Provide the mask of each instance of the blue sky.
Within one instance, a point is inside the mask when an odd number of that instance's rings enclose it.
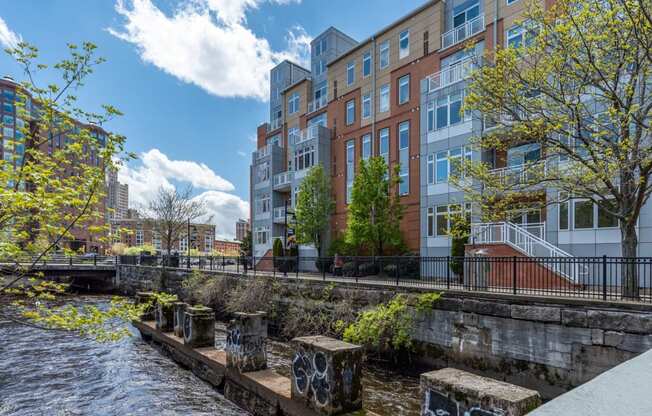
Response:
[[[128,136],[127,148],[142,157],[120,172],[120,179],[130,184],[130,198],[133,205],[145,204],[159,186],[194,184],[196,196],[205,199],[214,217],[219,237],[233,237],[236,217],[247,215],[249,194],[249,165],[257,126],[267,119],[267,73],[276,61],[288,58],[307,64],[307,43],[331,24],[359,41],[422,4],[425,0],[44,0],[0,0],[0,42],[4,46],[16,39],[23,39],[38,46],[44,61],[50,63],[65,56],[67,43],[94,42],[107,62],[97,69],[79,95],[80,102],[88,109],[98,109],[101,103],[113,104],[126,115],[110,123],[107,129]],[[22,79],[21,69],[4,54],[0,58],[0,75],[11,75],[18,80]]]

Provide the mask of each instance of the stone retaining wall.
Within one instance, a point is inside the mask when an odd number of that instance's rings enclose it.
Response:
[[[608,303],[599,301],[575,299],[557,299],[482,293],[448,291],[432,309],[422,313],[415,312],[414,336],[418,347],[417,361],[432,368],[455,367],[537,390],[546,398],[552,398],[643,352],[652,348],[652,305],[625,303]],[[165,290],[180,294],[182,280],[189,271],[135,266],[118,266],[117,285],[125,294],[144,289]],[[376,287],[351,283],[339,283],[332,293],[335,298],[347,296],[355,298],[357,307],[362,308],[390,299],[396,292],[385,287]],[[327,282],[292,280],[283,281],[288,287],[288,291],[308,290],[322,294]],[[289,297],[279,302],[293,302],[293,298]]]

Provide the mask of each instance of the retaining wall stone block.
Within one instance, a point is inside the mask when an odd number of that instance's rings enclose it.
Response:
[[[558,323],[561,322],[561,309],[554,307],[535,306],[527,305],[511,305],[511,317],[515,319],[530,320],[544,322],[554,322]]]
[[[652,333],[652,314],[642,314],[618,312],[595,310],[588,310],[588,323],[589,327],[615,331],[644,334],[648,334]]]

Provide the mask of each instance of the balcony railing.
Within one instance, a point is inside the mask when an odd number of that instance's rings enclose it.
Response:
[[[270,155],[272,150],[272,146],[273,145],[269,144],[262,147],[258,149],[258,150],[254,152],[254,158],[256,159],[260,159]]]
[[[275,221],[280,220],[284,220],[285,218],[285,207],[277,207],[279,208],[274,208],[273,213],[273,217]]]
[[[523,185],[544,178],[547,172],[547,165],[546,161],[541,161],[537,162],[533,162],[520,165],[507,167],[491,170],[490,173],[499,180],[501,184],[506,186]]]
[[[467,39],[481,32],[485,29],[484,13],[475,18],[466,22],[466,23],[460,26],[456,27],[442,35],[442,45],[441,50],[446,49]]]
[[[440,71],[433,74],[428,77],[428,85],[429,93],[446,87],[466,79],[469,75],[472,69],[475,69],[476,66],[473,62],[472,58],[467,58],[467,59],[443,69]]]
[[[269,124],[269,130],[267,131],[273,131],[278,129],[282,126],[282,122],[283,122],[282,118],[278,118],[274,120],[272,120]]]
[[[308,103],[308,113],[311,113],[319,110],[323,108],[327,105],[328,101],[328,97],[329,96],[325,95],[317,99],[316,99]]]
[[[330,134],[330,130],[320,125],[313,125],[301,131],[300,134],[290,136],[290,145],[296,145],[306,141],[318,138],[321,135],[326,137]]]
[[[274,179],[273,184],[274,188],[278,188],[291,185],[292,181],[293,181],[294,173],[293,171],[287,171],[274,175]]]

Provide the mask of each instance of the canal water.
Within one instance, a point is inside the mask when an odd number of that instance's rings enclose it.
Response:
[[[248,414],[224,398],[220,393],[188,371],[183,369],[141,339],[134,329],[134,335],[119,342],[102,344],[71,334],[54,331],[44,331],[7,322],[0,319],[0,416],[60,416],[95,415],[109,416],[204,415],[239,416]],[[365,374],[364,382],[365,396],[365,408],[384,416],[417,415],[419,410],[418,381],[417,377],[406,377],[371,367]],[[270,366],[281,374],[289,375],[290,351],[284,343],[269,342],[268,349]],[[76,298],[75,303],[103,303],[108,299],[100,297]],[[218,324],[216,343],[217,348],[223,345],[225,337]]]

